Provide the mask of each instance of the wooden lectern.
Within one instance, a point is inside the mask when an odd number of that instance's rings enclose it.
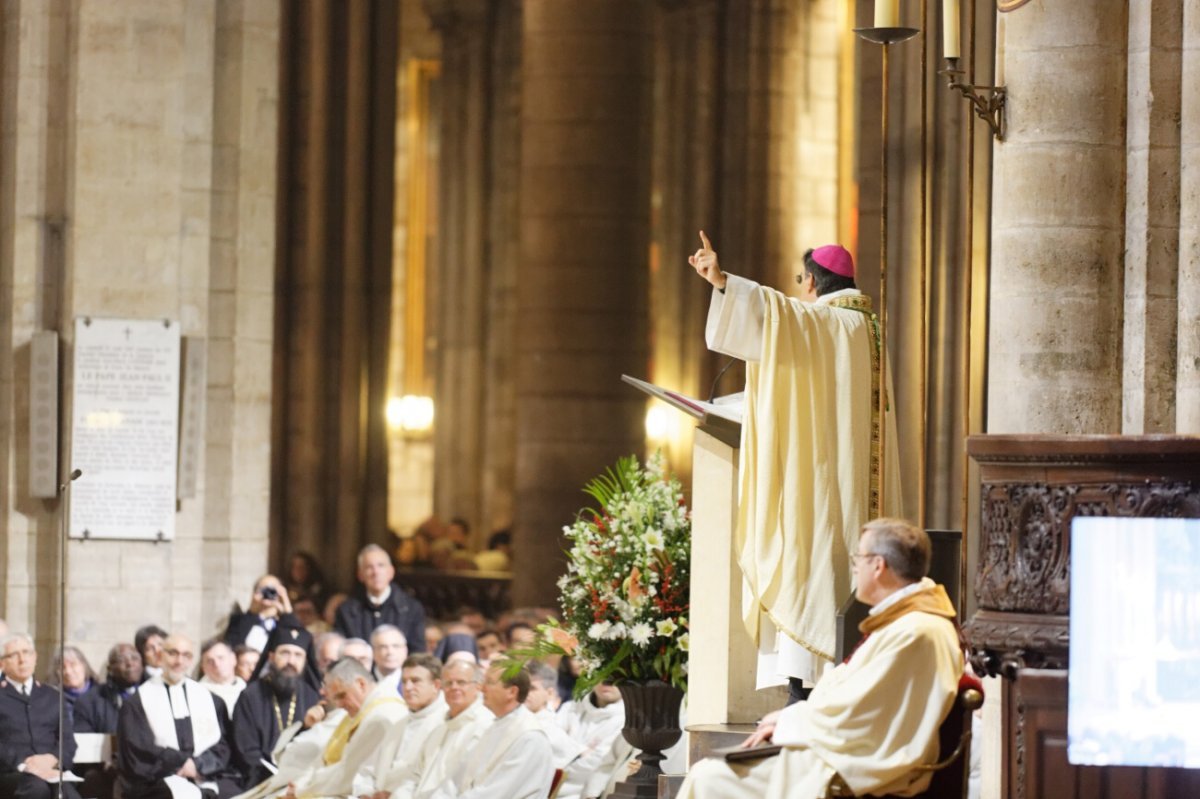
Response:
[[[688,415],[696,421],[692,469],[692,543],[687,715],[689,733],[702,726],[751,723],[787,703],[786,686],[756,691],[757,648],[742,622],[743,580],[733,547],[738,487],[738,455],[741,427],[740,416],[719,405],[694,399],[625,375],[622,380]]]

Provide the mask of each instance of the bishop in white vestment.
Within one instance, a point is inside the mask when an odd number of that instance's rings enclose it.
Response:
[[[702,232],[703,248],[688,260],[714,287],[705,334],[709,348],[747,361],[747,379],[739,462],[739,496],[735,546],[744,579],[743,619],[760,648],[759,687],[783,683],[787,677],[815,681],[833,660],[836,643],[836,610],[850,595],[850,558],[862,523],[877,515],[901,515],[898,459],[891,406],[879,419],[881,359],[879,322],[871,310],[871,300],[854,287],[852,257],[840,246],[830,245],[806,252],[799,299],[721,271],[715,252]]]

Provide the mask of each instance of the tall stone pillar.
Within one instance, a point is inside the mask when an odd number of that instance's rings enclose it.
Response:
[[[440,156],[438,253],[433,277],[436,313],[434,323],[437,347],[435,459],[434,508],[445,518],[461,516],[477,525],[482,515],[482,470],[485,417],[485,356],[489,289],[490,253],[487,239],[489,106],[489,70],[492,0],[438,0],[424,4],[442,39]]]
[[[29,340],[39,330],[59,333],[60,474],[70,470],[73,320],[80,316],[178,320],[182,333],[204,353],[203,413],[195,494],[179,499],[172,541],[70,540],[66,550],[66,637],[98,664],[114,641],[127,640],[148,621],[201,638],[214,635],[233,600],[242,600],[267,560],[277,152],[279,7],[272,4],[189,0],[171,5],[118,0],[101,4],[54,1],[3,5],[4,73],[0,80],[0,117],[4,122],[0,162],[0,462],[0,549],[4,569],[0,611],[14,629],[32,632],[46,661],[57,638],[60,500],[33,498],[29,491]]]
[[[993,197],[987,431],[994,433],[1112,433],[1121,430],[1121,292],[1124,251],[1126,61],[1127,13],[1124,0],[1076,0],[1068,3],[1031,3],[1007,15],[1006,78],[1008,86],[1008,138],[995,146]],[[1063,79],[1070,80],[1071,92],[1062,91]]]
[[[1124,303],[1123,432],[1129,434],[1169,433],[1176,428],[1176,341],[1178,326],[1177,278],[1179,269],[1180,201],[1181,25],[1184,5],[1180,0],[1150,0],[1129,5],[1126,229]]]
[[[1184,3],[1183,16],[1180,157],[1180,211],[1178,293],[1178,349],[1176,379],[1176,433],[1200,434],[1200,5],[1194,2]]]
[[[647,299],[650,52],[649,4],[633,0],[526,0],[523,11],[520,201],[515,383],[517,387],[515,571],[523,577],[512,586],[515,604],[551,603],[556,595],[555,578],[562,572],[562,527],[587,500],[580,487],[622,454],[642,453],[642,396],[620,383],[621,372],[647,372]]]

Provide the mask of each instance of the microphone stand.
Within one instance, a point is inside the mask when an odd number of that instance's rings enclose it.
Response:
[[[58,511],[59,515],[60,551],[59,574],[59,621],[58,638],[60,658],[59,695],[58,765],[59,775],[56,793],[57,799],[62,799],[65,773],[64,762],[64,743],[66,715],[65,685],[61,673],[65,655],[66,581],[66,568],[69,518],[70,486],[82,475],[81,469],[74,469],[60,485],[58,492],[60,499]]]

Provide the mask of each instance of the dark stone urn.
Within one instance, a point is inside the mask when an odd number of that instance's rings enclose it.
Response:
[[[680,689],[659,680],[653,680],[643,683],[623,683],[617,686],[624,700],[625,720],[623,736],[632,746],[641,751],[639,771],[617,785],[611,797],[658,797],[658,777],[662,772],[660,764],[663,758],[663,750],[668,749],[680,739],[682,732],[679,725],[680,708],[684,693]]]

